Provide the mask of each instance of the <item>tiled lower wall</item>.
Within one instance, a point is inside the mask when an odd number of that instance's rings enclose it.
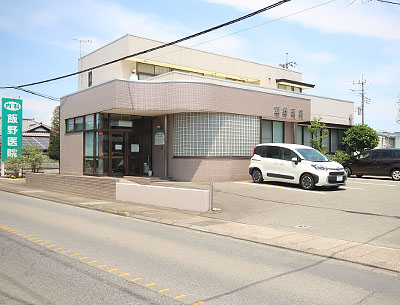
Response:
[[[108,177],[100,177],[82,176],[66,175],[33,173],[27,172],[26,175],[26,185],[33,187],[68,194],[81,195],[88,197],[106,200],[116,200],[116,183],[119,179]]]

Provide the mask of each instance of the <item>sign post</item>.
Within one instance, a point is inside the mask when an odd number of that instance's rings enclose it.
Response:
[[[22,100],[20,99],[2,98],[2,122],[1,155],[1,159],[2,163],[1,170],[2,170],[1,175],[4,176],[4,166],[3,162],[10,158],[15,158],[21,153],[22,143]]]

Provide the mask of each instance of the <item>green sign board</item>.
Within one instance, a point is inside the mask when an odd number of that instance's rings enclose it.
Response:
[[[18,99],[2,98],[2,127],[1,150],[1,160],[4,161],[10,158],[14,158],[19,154],[22,147],[22,100]]]

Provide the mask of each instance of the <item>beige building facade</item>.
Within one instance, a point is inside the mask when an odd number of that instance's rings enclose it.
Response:
[[[309,95],[303,92],[315,85],[303,83],[301,73],[242,60],[177,46],[173,46],[138,57],[132,57],[101,68],[82,73],[79,78],[79,91],[62,98],[60,115],[61,123],[61,174],[120,176],[132,176],[150,175],[170,178],[182,181],[205,181],[236,180],[249,177],[247,169],[254,146],[262,142],[278,142],[310,144],[311,136],[306,127],[315,116],[327,124],[331,132],[326,144],[330,153],[341,148],[341,138],[345,129],[352,125],[354,107],[352,102]],[[84,70],[118,58],[133,54],[163,44],[153,40],[127,35],[81,58],[78,69]]]

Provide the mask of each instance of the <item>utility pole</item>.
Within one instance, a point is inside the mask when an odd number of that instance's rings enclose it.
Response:
[[[289,69],[289,67],[293,67],[294,68],[297,63],[293,61],[290,61],[289,63],[288,58],[288,53],[286,53],[286,63],[284,64],[279,64],[279,66],[285,69]]]
[[[361,110],[362,120],[362,124],[364,124],[365,112],[365,103],[366,99],[365,94],[365,85],[366,81],[363,77],[363,74],[362,77],[358,82],[354,82],[353,80],[353,85],[361,85]],[[355,91],[354,89],[353,91]]]

